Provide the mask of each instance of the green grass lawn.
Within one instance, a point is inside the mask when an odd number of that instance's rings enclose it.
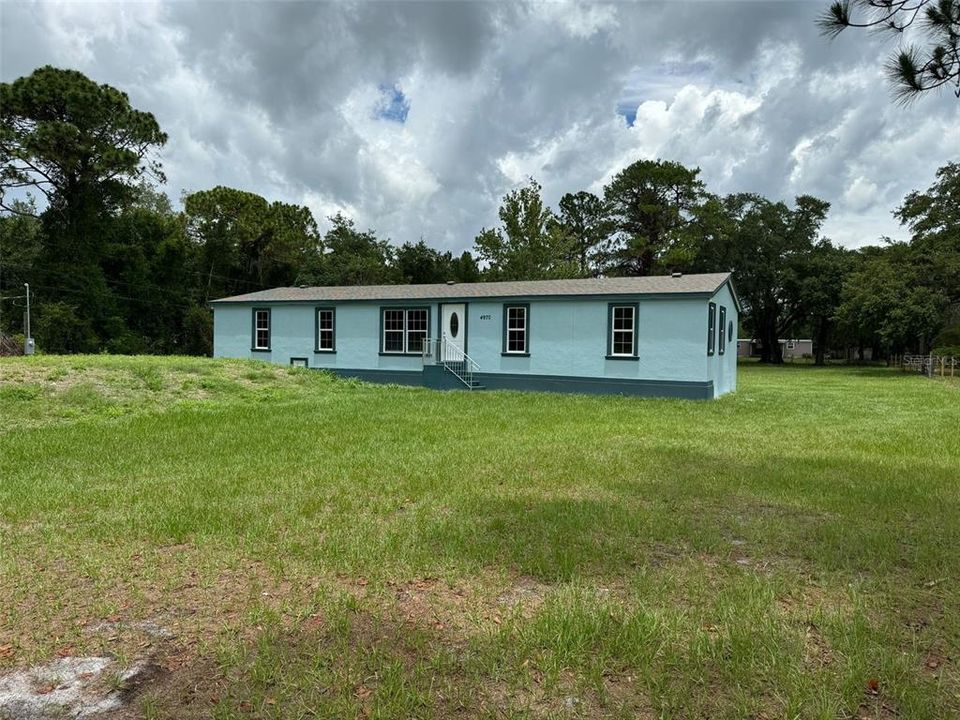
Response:
[[[319,373],[245,362],[179,358],[37,357],[0,360],[0,648],[0,672],[66,654],[153,658],[157,673],[134,694],[134,717],[243,717],[946,718],[960,716],[960,381],[924,379],[874,368],[741,367],[737,394],[707,402],[488,392],[448,393],[338,381]],[[143,633],[144,622],[168,628],[165,636]]]

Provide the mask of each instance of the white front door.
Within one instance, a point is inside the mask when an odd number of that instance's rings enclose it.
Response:
[[[443,304],[441,312],[441,333],[444,340],[441,361],[459,361],[463,359],[463,354],[466,342],[466,304]]]

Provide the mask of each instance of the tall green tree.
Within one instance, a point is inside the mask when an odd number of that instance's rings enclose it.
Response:
[[[452,265],[452,271],[453,277],[457,282],[470,283],[480,282],[481,278],[481,274],[476,259],[470,251],[463,251],[460,256],[453,258]]]
[[[604,189],[604,196],[616,233],[607,250],[607,269],[611,274],[626,275],[648,275],[654,273],[659,259],[681,241],[698,207],[702,205],[707,196],[704,184],[699,178],[699,168],[690,169],[679,163],[668,161],[639,160],[618,173]]]
[[[558,204],[559,211],[558,220],[563,230],[570,239],[572,257],[568,259],[576,264],[578,274],[584,277],[597,274],[599,270],[597,257],[605,243],[613,231],[614,225],[603,201],[594,194],[584,191],[574,193],[567,193],[560,200]]]
[[[161,166],[153,153],[168,140],[152,114],[134,109],[125,93],[108,85],[99,85],[79,72],[45,66],[11,83],[0,83],[0,189],[4,194],[11,189],[28,188],[43,193],[50,205],[64,216],[68,225],[82,222],[87,211],[98,211],[124,198],[136,180],[146,175],[162,178]],[[13,212],[18,211],[3,198],[1,208]]]
[[[911,230],[910,243],[915,252],[915,258],[927,283],[943,289],[951,303],[960,303],[960,163],[954,161],[938,169],[935,183],[924,192],[910,192],[894,215]]]
[[[402,282],[417,284],[441,283],[449,281],[464,282],[475,282],[480,278],[476,263],[468,250],[456,257],[449,251],[440,251],[430,247],[422,239],[415,243],[406,242],[395,251],[395,262]]]
[[[14,334],[22,332],[22,311],[26,302],[20,297],[24,292],[24,283],[30,282],[42,249],[42,226],[36,215],[35,204],[30,200],[19,200],[12,203],[14,213],[0,216],[0,333]]]
[[[524,280],[574,277],[578,274],[575,264],[571,261],[573,242],[541,197],[541,187],[532,177],[527,185],[507,193],[499,209],[501,228],[483,229],[475,240],[475,254],[487,265],[483,275],[489,280]]]
[[[137,183],[143,177],[163,178],[155,153],[167,140],[153,115],[133,108],[126,94],[108,85],[99,85],[79,72],[46,66],[10,83],[0,83],[0,208],[14,215],[23,212],[13,201],[19,192],[36,191],[47,201],[43,213],[42,253],[33,278],[40,304],[66,296],[97,335],[114,333],[117,320],[116,294],[102,268],[111,221],[136,193]]]
[[[316,223],[308,208],[277,202],[270,203],[260,195],[219,185],[211,190],[192,193],[184,197],[184,210],[187,235],[199,248],[201,281],[205,283],[204,298],[209,299],[273,286],[298,284],[307,280],[306,269],[318,266],[321,250],[321,243]]]
[[[926,284],[919,266],[914,261],[914,250],[906,243],[889,243],[884,247],[863,249],[855,267],[845,280],[838,316],[842,329],[863,344],[874,346],[886,353],[897,353],[909,351],[927,352],[933,339],[943,325],[944,313],[948,303],[944,289]]]
[[[827,348],[831,345],[837,324],[844,284],[852,264],[849,250],[834,245],[828,240],[819,240],[805,257],[801,253],[797,258],[797,271],[794,291],[803,317],[811,330],[814,347],[815,364],[824,366]]]
[[[960,328],[956,318],[960,316],[960,163],[948,163],[937,171],[935,182],[924,192],[909,193],[894,214],[912,232],[909,242],[887,242],[884,246],[864,248],[856,253],[854,268],[845,279],[841,304],[838,315],[844,332],[886,353],[927,352],[938,336],[952,337]]]
[[[184,327],[184,315],[203,300],[197,294],[197,251],[184,234],[182,217],[173,211],[166,196],[145,185],[137,199],[111,222],[102,265],[111,287],[115,289],[117,319],[116,328],[105,341],[104,348],[112,352],[131,353],[181,353],[188,343]]]
[[[804,317],[804,308],[801,292],[801,279],[829,207],[827,202],[808,196],[798,197],[793,209],[781,202],[775,203],[755,194],[736,194],[725,197],[722,203],[726,218],[721,230],[703,238],[693,269],[704,272],[733,270],[739,296],[745,307],[745,326],[761,344],[761,362],[782,363],[779,339]]]
[[[955,95],[960,99],[960,0],[836,0],[818,20],[821,29],[828,36],[835,37],[848,28],[866,28],[901,36],[912,26],[925,36],[925,47],[915,44],[901,48],[886,60],[884,69],[899,100],[908,101],[924,93],[951,86]]]
[[[395,249],[388,241],[378,239],[372,229],[365,232],[358,231],[352,220],[339,213],[329,219],[332,225],[322,239],[323,253],[310,268],[311,280],[320,285],[360,285],[393,284],[401,282],[401,276],[395,264]]]
[[[416,243],[406,242],[396,250],[396,262],[399,273],[405,283],[420,284],[440,283],[450,279],[450,262],[452,258],[429,246],[421,239]]]

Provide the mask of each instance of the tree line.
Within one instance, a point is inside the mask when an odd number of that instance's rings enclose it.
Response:
[[[960,343],[960,163],[945,164],[928,190],[909,194],[894,214],[910,230],[910,240],[850,251],[821,236],[830,204],[806,195],[788,203],[750,194],[716,195],[707,189],[698,169],[663,160],[638,160],[616,174],[599,194],[582,191],[568,193],[551,209],[535,179],[505,195],[498,211],[499,225],[479,230],[471,250],[457,254],[432,248],[422,239],[395,244],[338,213],[322,234],[309,209],[223,186],[184,194],[176,210],[163,192],[164,177],[156,152],[168,141],[153,115],[133,108],[125,94],[74,71],[45,67],[0,88],[0,333],[15,334],[22,328],[23,282],[35,291],[34,337],[47,352],[209,353],[212,341],[211,299],[277,286],[461,282],[731,271],[745,309],[740,336],[758,338],[765,362],[780,362],[779,337],[812,335],[820,363],[830,350],[873,349],[875,356]]]
[[[508,193],[500,208],[500,227],[481,231],[474,246],[488,279],[522,279],[731,271],[745,311],[740,336],[758,339],[763,362],[781,362],[780,337],[812,337],[818,364],[830,353],[846,355],[852,350],[862,358],[868,348],[876,358],[909,351],[926,352],[936,346],[956,353],[960,348],[960,163],[948,163],[937,172],[936,182],[924,192],[911,192],[893,214],[910,231],[910,240],[848,250],[823,237],[821,232],[830,204],[812,196],[799,196],[790,204],[743,192],[720,197],[707,191],[698,170],[667,161],[639,160],[615,175],[599,196],[584,191],[563,195],[555,212],[544,205],[537,182]]]

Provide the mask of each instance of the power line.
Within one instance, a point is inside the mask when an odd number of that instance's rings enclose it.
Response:
[[[252,286],[260,290],[270,288],[262,283],[254,281],[237,278],[201,270],[184,270],[184,274],[194,275],[202,279],[206,279],[209,276],[227,281],[227,282]],[[21,269],[32,269],[35,264],[23,263],[11,263],[7,262],[4,267],[18,267]],[[115,281],[123,284],[134,285],[130,283],[122,283],[122,281]]]
[[[66,282],[54,286],[36,282],[32,283],[32,287],[48,291],[52,293],[65,293],[77,296],[89,297],[97,294],[108,299],[121,299],[141,303],[155,305],[161,304],[166,307],[190,308],[204,303],[200,300],[191,303],[187,292],[179,293],[172,289],[159,286],[141,285],[114,280],[104,277],[106,284],[117,283],[127,286],[143,293],[140,297],[117,293],[115,288],[107,288],[108,293],[101,293],[96,289],[92,291],[76,287],[78,281],[82,282],[82,278],[61,270],[44,269],[38,271],[37,275],[43,278],[61,279]],[[154,297],[144,297],[151,293],[165,293],[177,300],[161,299]],[[9,296],[24,298],[25,296]]]
[[[102,278],[107,285],[120,285],[143,293],[164,293],[180,300],[191,293],[199,294],[205,289],[197,285],[184,285],[182,292],[172,288],[148,283],[134,283],[113,278],[103,273]],[[79,279],[74,275],[61,269],[51,268],[37,268],[36,275],[40,277],[57,278],[63,279],[68,285]],[[255,285],[259,289],[266,289],[263,285],[240,280],[236,281],[224,277],[228,282],[242,282]],[[196,275],[202,278],[206,275],[198,271],[185,271],[185,275]],[[125,297],[120,295],[114,293],[114,297]],[[36,285],[39,287],[45,287],[49,290],[49,286]]]
[[[31,284],[31,287],[38,288],[55,293],[63,293],[86,297],[90,294],[81,290],[62,287],[54,287],[41,284]],[[155,300],[148,298],[138,297],[133,297],[112,293],[111,296],[113,298],[154,305],[157,304]],[[166,306],[187,309],[199,306],[203,307],[203,303],[185,303],[165,302]]]
[[[181,301],[188,293],[180,293],[169,288],[153,285],[126,283],[104,277],[104,282],[110,285],[116,283],[126,286],[145,295],[159,293],[164,293]],[[72,282],[78,278],[65,272],[48,269],[37,271],[37,276],[44,278],[61,279],[67,282],[56,287],[40,284],[34,284],[34,287],[59,292],[69,292]],[[116,288],[109,288],[112,297],[152,302],[156,302],[157,298],[130,298],[126,296],[117,294]],[[162,301],[168,304],[176,304],[166,300]],[[79,294],[82,290],[71,290]]]

